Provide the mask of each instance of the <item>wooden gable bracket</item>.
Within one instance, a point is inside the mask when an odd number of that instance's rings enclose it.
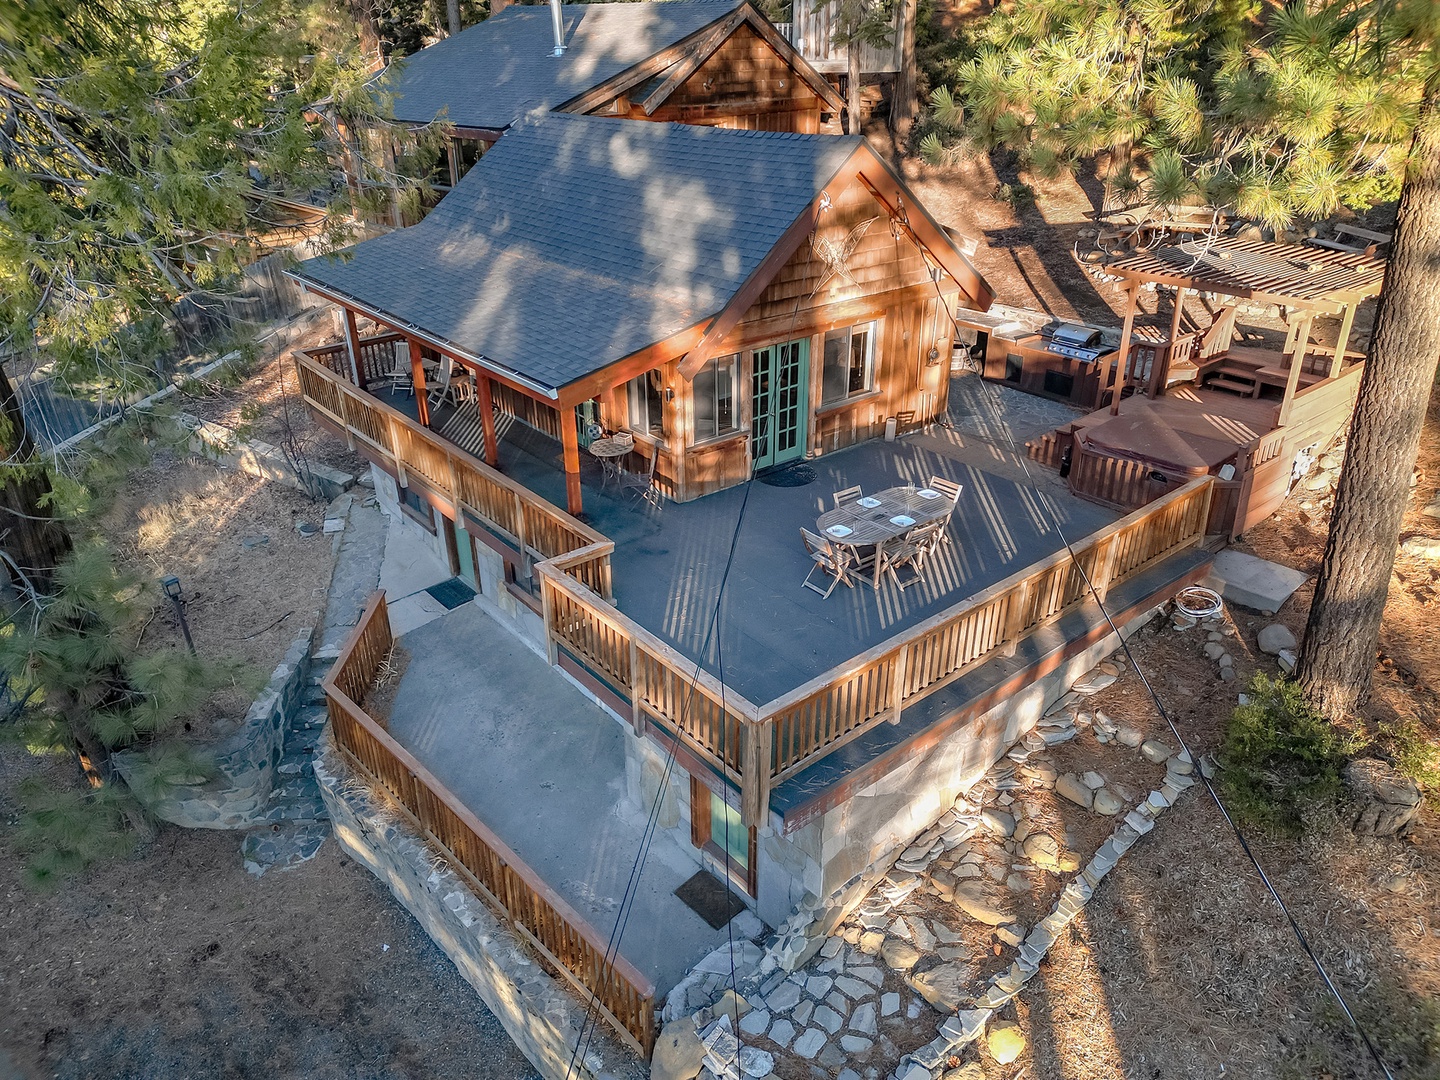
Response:
[[[670,72],[661,87],[647,97],[643,109],[649,116],[707,59],[743,24],[748,24],[795,72],[833,112],[840,112],[845,104],[837,91],[818,73],[790,42],[786,41],[750,2],[740,5],[721,20],[701,29],[687,38],[647,58],[628,70],[558,106],[558,111],[587,113],[659,75]]]
[[[912,196],[908,208],[903,197],[909,193],[903,182],[882,158],[867,146],[861,147],[875,167],[863,167],[858,177],[890,218],[925,257],[934,262],[953,279],[976,310],[985,311],[993,304],[995,297],[993,290],[919,201]]]
[[[732,16],[714,27],[710,33],[698,41],[694,47],[670,69],[669,73],[655,90],[645,98],[640,107],[647,116],[652,115],[703,63],[709,59],[744,21],[743,17],[737,19]]]
[[[863,146],[858,148],[820,189],[812,201],[788,228],[712,321],[699,340],[684,357],[679,366],[680,376],[691,381],[710,358],[715,346],[730,333],[803,241],[815,228],[824,202],[828,200],[828,193],[823,189],[832,185],[847,183],[858,176],[858,162],[864,150]]]

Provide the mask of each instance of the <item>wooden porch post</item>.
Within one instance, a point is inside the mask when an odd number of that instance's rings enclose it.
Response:
[[[1152,400],[1159,396],[1166,386],[1171,362],[1175,354],[1176,344],[1183,312],[1183,304],[1187,289],[1182,286],[1177,288],[1175,296],[1175,306],[1170,327],[1169,347],[1165,350],[1163,364],[1158,354],[1153,362],[1147,393]]]
[[[428,393],[423,364],[422,348],[417,340],[407,337],[412,373],[412,380],[417,402],[419,420],[422,425],[428,428],[430,423]]]
[[[498,445],[494,420],[491,380],[487,376],[477,369],[475,373],[477,392],[477,403],[482,425],[484,440],[484,450],[486,463],[493,467],[498,466]]]
[[[352,381],[361,388],[365,389],[365,384],[361,376],[360,359],[360,348],[356,316],[352,310],[347,307],[342,309],[344,314],[344,332]]]
[[[1118,358],[1112,384],[1112,401],[1110,409],[1112,415],[1118,415],[1122,392],[1127,376],[1129,359],[1128,355],[1131,342],[1139,288],[1139,281],[1131,282],[1127,290],[1127,304],[1118,353]]]
[[[557,405],[559,425],[561,430],[564,466],[566,477],[567,511],[574,516],[580,515],[583,509],[580,476],[580,464],[577,426],[573,407],[561,405]]]
[[[1348,345],[1348,341],[1353,325],[1355,306],[1353,302],[1346,306],[1342,317],[1342,321],[1329,373],[1329,379],[1337,377],[1343,367],[1345,351]]]
[[[1300,319],[1296,327],[1288,358],[1289,362],[1288,377],[1283,400],[1278,413],[1276,427],[1283,427],[1287,425],[1295,394],[1297,390],[1302,367],[1307,351],[1310,338],[1310,331],[1314,316],[1312,312],[1307,311]]]

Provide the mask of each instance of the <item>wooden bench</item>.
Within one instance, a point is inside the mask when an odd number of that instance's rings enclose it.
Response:
[[[1380,247],[1390,244],[1394,238],[1392,234],[1379,232],[1347,224],[1340,224],[1335,227],[1336,240],[1309,238],[1304,242],[1312,246],[1330,250],[1366,255],[1370,257],[1374,257]],[[1346,241],[1344,237],[1354,237],[1363,242],[1358,244]]]

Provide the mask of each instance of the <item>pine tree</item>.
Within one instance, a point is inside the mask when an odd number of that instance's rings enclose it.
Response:
[[[1312,703],[1332,720],[1344,720],[1368,695],[1386,598],[1428,401],[1433,393],[1440,354],[1440,11],[1422,0],[1394,13],[1404,33],[1386,34],[1383,47],[1393,49],[1398,42],[1427,49],[1430,63],[1423,106],[1415,131],[1371,347],[1362,379],[1326,546],[1296,674]]]

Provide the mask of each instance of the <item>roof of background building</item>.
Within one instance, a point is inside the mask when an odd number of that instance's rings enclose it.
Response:
[[[495,145],[420,224],[357,245],[341,255],[304,261],[295,274],[386,318],[549,389],[557,389],[695,325],[720,310],[859,146],[859,138],[746,131],[550,113],[528,117]]]
[[[535,107],[555,108],[708,26],[738,8],[745,0],[653,0],[641,3],[583,4],[562,7],[567,49],[561,57],[552,57],[553,37],[549,5],[511,5],[494,16],[401,61],[378,79],[378,87],[393,95],[393,118],[410,123],[429,123],[443,111],[447,122],[462,127],[502,130]]]

